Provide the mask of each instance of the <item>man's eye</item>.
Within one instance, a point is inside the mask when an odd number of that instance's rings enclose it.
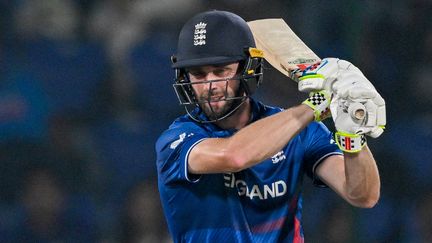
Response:
[[[205,75],[205,73],[203,72],[189,72],[190,75],[195,77],[198,78],[206,76]]]
[[[223,69],[218,69],[214,70],[214,72],[213,73],[218,76],[223,77],[225,77],[229,75],[230,73],[230,69],[226,69],[227,68]]]

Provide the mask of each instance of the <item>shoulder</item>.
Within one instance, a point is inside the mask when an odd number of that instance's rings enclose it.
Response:
[[[316,145],[320,141],[325,141],[325,143],[332,142],[334,142],[332,140],[333,136],[331,131],[329,130],[325,124],[321,122],[316,122],[314,121],[310,123],[296,136],[306,148],[312,145]]]
[[[327,135],[331,133],[331,132],[325,124],[321,122],[312,121],[312,122],[307,125],[299,134],[299,135],[303,137],[306,136],[319,136],[324,134]]]
[[[305,149],[312,153],[311,150],[317,151],[324,150],[328,152],[339,152],[338,148],[334,140],[333,133],[328,129],[324,123],[320,122],[312,122],[298,135]]]
[[[316,121],[309,123],[305,130],[310,133],[326,133],[330,132],[326,125],[324,123],[320,122],[314,122]]]
[[[193,121],[186,115],[176,119],[165,131],[161,134],[156,142],[156,150],[159,151],[163,150],[163,148],[169,145],[172,149],[174,147],[179,143],[180,143],[187,138],[198,134],[202,136],[207,134],[205,127]]]
[[[278,107],[274,106],[266,105],[261,102],[253,100],[252,101],[252,110],[254,118],[255,119],[260,119],[269,116],[273,115],[280,112],[284,110],[283,108]]]

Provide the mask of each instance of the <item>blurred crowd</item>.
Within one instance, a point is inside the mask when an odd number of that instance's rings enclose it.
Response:
[[[0,242],[170,242],[158,195],[154,145],[159,134],[168,127],[172,120],[183,113],[171,86],[174,75],[168,59],[175,51],[178,32],[185,21],[195,13],[210,9],[233,11],[247,20],[275,17],[285,19],[299,36],[321,57],[337,57],[349,60],[359,67],[373,83],[386,100],[388,125],[384,134],[378,139],[368,139],[378,163],[382,178],[382,195],[379,203],[374,209],[356,209],[341,200],[329,189],[317,189],[305,178],[304,225],[307,242],[432,242],[432,161],[428,155],[432,141],[432,30],[432,2],[427,0],[365,1],[341,0],[324,2],[316,0],[269,1],[247,0],[0,0]],[[256,97],[270,105],[287,107],[300,103],[306,94],[299,94],[296,85],[267,65],[263,84]]]

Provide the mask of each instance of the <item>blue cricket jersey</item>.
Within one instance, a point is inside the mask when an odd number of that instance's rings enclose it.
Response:
[[[207,138],[228,137],[234,134],[236,130],[223,130],[211,123],[204,124],[196,123],[186,115],[175,120],[168,129],[161,135],[156,144],[158,176],[158,184],[163,208],[170,232],[174,242],[303,242],[302,215],[302,200],[301,191],[303,175],[306,174],[319,184],[319,181],[314,179],[314,168],[328,156],[341,153],[334,141],[330,132],[322,123],[312,122],[296,136],[280,151],[270,158],[254,166],[236,173],[194,175],[187,172],[188,154],[195,145]],[[254,121],[282,111],[282,109],[264,105],[251,99],[252,109],[252,117]]]

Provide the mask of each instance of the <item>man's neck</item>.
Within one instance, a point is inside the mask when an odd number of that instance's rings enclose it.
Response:
[[[215,123],[218,126],[223,129],[236,129],[238,130],[244,127],[249,123],[251,116],[251,103],[250,99],[248,99],[231,115],[228,117],[222,120]]]

